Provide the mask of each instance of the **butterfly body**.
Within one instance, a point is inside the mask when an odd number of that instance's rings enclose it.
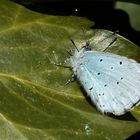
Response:
[[[91,100],[100,112],[105,113],[112,113],[116,115],[121,115],[123,114],[132,108],[140,102],[140,64],[135,61],[131,59],[110,53],[94,51],[88,50],[84,47],[78,51],[75,52],[75,53],[70,59],[74,74],[77,78],[86,92],[87,94],[91,99]]]

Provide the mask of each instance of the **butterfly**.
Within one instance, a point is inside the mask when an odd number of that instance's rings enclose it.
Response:
[[[91,50],[88,43],[80,49],[76,48],[74,55],[70,57],[70,63],[72,67],[73,72],[76,77],[93,103],[97,108],[100,112],[104,114],[109,113],[116,115],[122,115],[124,114],[140,103],[140,64],[134,60],[122,56],[107,52],[103,52],[95,51]],[[71,42],[75,45],[73,41]]]

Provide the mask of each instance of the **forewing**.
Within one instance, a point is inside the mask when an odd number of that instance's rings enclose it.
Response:
[[[79,80],[90,97],[93,102],[101,112],[106,113],[112,113],[116,115],[120,115],[131,109],[134,106],[139,103],[140,97],[140,64],[133,60],[123,57],[114,54],[101,52],[91,51],[87,51],[82,58],[79,59],[79,68],[77,71],[77,75]]]

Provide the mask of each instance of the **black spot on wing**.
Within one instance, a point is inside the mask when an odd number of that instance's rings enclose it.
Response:
[[[107,84],[105,84],[104,87],[107,87]]]
[[[102,60],[104,59],[100,59],[100,62],[104,61]]]
[[[123,80],[123,77],[121,77],[121,80]]]
[[[120,65],[122,65],[122,61],[120,61]]]
[[[100,71],[99,73],[96,74],[99,75],[100,75]]]
[[[104,105],[100,105],[101,108],[106,106]]]
[[[104,95],[104,93],[100,94],[101,93],[97,94],[100,96]]]
[[[90,88],[88,89],[91,90],[94,88],[92,87]]]

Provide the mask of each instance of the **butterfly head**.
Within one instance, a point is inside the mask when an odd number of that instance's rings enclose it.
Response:
[[[81,47],[85,49],[85,51],[87,51],[91,50],[90,43],[88,40],[85,45]]]

